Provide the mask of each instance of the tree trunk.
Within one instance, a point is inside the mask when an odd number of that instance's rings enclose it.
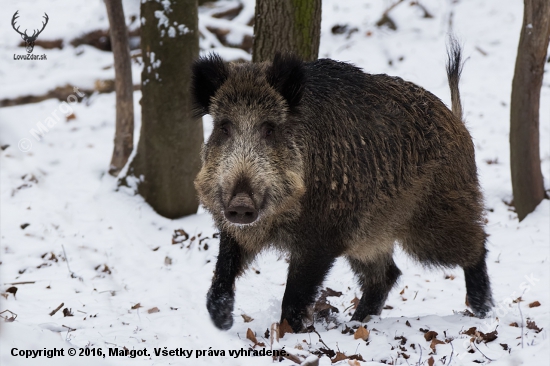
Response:
[[[133,148],[134,113],[133,104],[133,86],[131,68],[131,63],[126,24],[121,0],[105,0],[110,26],[110,37],[114,59],[115,77],[116,105],[116,127],[113,153],[110,165],[109,172],[112,176],[117,176],[128,160]]]
[[[197,212],[198,201],[193,182],[200,168],[200,150],[203,140],[202,120],[193,118],[190,90],[191,76],[191,64],[198,57],[199,49],[197,0],[174,0],[162,2],[148,0],[141,3],[141,45],[144,64],[142,74],[142,123],[137,153],[130,167],[129,174],[139,178],[138,191],[153,208],[161,215],[170,218],[176,218]]]
[[[512,87],[511,104],[511,123],[510,136],[511,170],[514,201],[514,205],[520,221],[533,211],[546,195],[544,190],[539,147],[539,121],[540,93],[543,77],[545,59],[550,38],[550,0],[524,0],[524,14]]]
[[[321,12],[321,0],[257,0],[256,3],[254,31],[255,35],[253,49],[253,62],[272,60],[276,52],[288,51],[297,54],[305,61],[315,61],[318,57],[320,38]]]

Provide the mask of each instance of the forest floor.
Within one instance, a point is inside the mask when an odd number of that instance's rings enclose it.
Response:
[[[0,108],[0,296],[0,356],[0,365],[70,365],[76,360],[67,354],[75,347],[79,365],[266,365],[274,363],[270,356],[229,355],[230,351],[271,349],[271,325],[279,319],[287,266],[284,253],[264,252],[237,283],[233,328],[222,332],[212,325],[205,304],[219,244],[211,218],[201,209],[198,214],[172,221],[159,216],[131,188],[117,188],[117,181],[107,173],[115,127],[115,95],[107,85],[114,77],[112,53],[84,44],[69,44],[81,35],[109,28],[103,1],[67,1],[9,0],[3,3],[5,20],[19,9],[21,27],[33,28],[32,21],[47,12],[51,20],[39,39],[63,42],[63,49],[35,47],[34,54],[47,54],[47,61],[14,61],[14,54],[24,54],[19,37],[5,21],[0,36],[0,101],[9,106]],[[460,269],[427,270],[398,250],[394,258],[404,274],[389,296],[383,312],[365,323],[349,322],[360,290],[347,264],[339,259],[326,280],[319,303],[327,309],[314,323],[315,332],[284,335],[274,347],[282,347],[293,356],[283,359],[280,365],[297,365],[296,360],[319,358],[319,365],[474,365],[542,365],[550,363],[550,201],[546,200],[520,224],[510,204],[512,199],[509,163],[509,109],[512,78],[522,19],[522,1],[473,0],[402,2],[388,14],[397,29],[376,25],[390,2],[374,0],[324,0],[320,56],[351,62],[368,72],[395,75],[423,86],[451,105],[445,70],[447,32],[453,31],[463,44],[466,61],[460,85],[466,120],[475,142],[478,170],[487,208],[488,264],[496,305],[494,314],[485,320],[469,316],[465,302],[464,275]],[[202,54],[216,50],[227,60],[250,59],[249,51],[254,0],[245,0],[240,8],[237,1],[221,1],[214,7],[200,8]],[[550,63],[547,63],[541,98],[541,154],[546,187],[550,187]],[[26,359],[11,352],[64,348],[64,357]],[[68,107],[51,95],[76,95],[75,86],[85,99]],[[132,51],[134,84],[139,85],[141,67],[138,49]],[[124,0],[127,19],[139,14],[139,0]],[[140,121],[140,90],[134,94],[137,144]],[[109,355],[109,350],[148,351],[135,357]],[[30,131],[40,122],[51,127],[37,140]],[[185,355],[161,355],[164,350],[185,350]],[[205,138],[210,134],[211,120],[204,118]],[[20,104],[33,98],[45,99],[38,103]]]

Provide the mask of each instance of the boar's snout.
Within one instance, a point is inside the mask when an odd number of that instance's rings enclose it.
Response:
[[[236,224],[248,224],[252,223],[256,220],[258,216],[258,212],[252,199],[249,194],[245,193],[237,193],[231,200],[228,206],[225,210],[225,216],[227,219],[229,221]]]

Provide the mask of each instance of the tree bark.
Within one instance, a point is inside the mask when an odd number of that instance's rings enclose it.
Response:
[[[519,220],[523,220],[546,197],[541,169],[539,142],[539,123],[540,93],[543,77],[545,60],[550,37],[550,0],[524,0],[524,14],[514,74],[511,99],[511,120],[510,137],[511,169],[514,203]]]
[[[133,86],[131,68],[131,63],[128,39],[128,34],[126,26],[123,8],[121,0],[105,0],[110,27],[110,35],[113,54],[114,58],[115,78],[116,106],[116,126],[114,142],[114,147],[109,172],[112,176],[117,176],[127,162],[133,148],[134,113],[133,102]]]
[[[318,57],[320,38],[321,12],[321,0],[257,0],[256,4],[254,29],[255,35],[253,49],[253,62],[272,60],[277,51],[292,52],[298,55],[305,61],[315,61]]]
[[[193,118],[190,90],[191,76],[191,64],[198,57],[199,49],[197,0],[172,0],[168,2],[160,2],[148,0],[141,3],[141,43],[143,63],[142,80],[142,123],[137,153],[129,168],[129,174],[139,178],[138,191],[159,215],[171,218],[176,218],[197,212],[198,201],[193,182],[200,168],[200,149],[203,142],[203,131],[201,119]]]

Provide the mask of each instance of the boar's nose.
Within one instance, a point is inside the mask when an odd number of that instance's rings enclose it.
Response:
[[[258,215],[254,202],[251,198],[247,193],[238,193],[233,197],[225,211],[225,216],[227,220],[233,223],[240,224],[249,224],[253,222],[257,219]]]

